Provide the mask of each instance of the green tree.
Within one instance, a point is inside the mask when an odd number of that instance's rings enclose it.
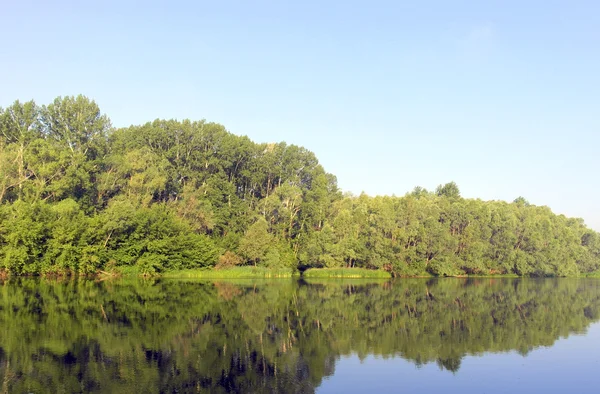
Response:
[[[253,263],[256,266],[258,262],[263,261],[267,255],[270,245],[273,241],[273,236],[268,231],[268,224],[264,218],[259,218],[255,223],[251,225],[246,233],[242,238],[238,249],[239,253],[248,261]]]
[[[450,182],[443,185],[439,185],[436,189],[436,195],[451,198],[460,198],[460,191],[456,183],[454,182]]]

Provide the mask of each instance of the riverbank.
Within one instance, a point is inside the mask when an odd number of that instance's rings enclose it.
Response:
[[[193,269],[167,272],[160,274],[159,277],[170,278],[187,278],[210,279],[235,278],[258,278],[290,278],[294,276],[300,276],[300,272],[287,269],[270,269],[262,267],[245,266],[226,269]]]
[[[371,270],[359,268],[321,268],[317,269],[313,268],[302,272],[283,269],[271,269],[260,267],[249,267],[238,267],[220,270],[211,269],[207,270],[186,270],[169,272],[159,275],[165,278],[197,278],[204,279],[239,278],[288,278],[296,276],[301,276],[305,278],[366,278],[391,279],[391,274],[385,271],[379,270]]]
[[[359,268],[312,268],[302,272],[297,270],[285,269],[274,269],[262,267],[247,266],[224,269],[192,269],[171,271],[149,275],[144,275],[133,267],[126,269],[118,269],[111,272],[101,272],[99,276],[110,277],[120,277],[147,276],[167,278],[186,278],[209,279],[218,279],[237,278],[241,279],[280,278],[302,277],[307,278],[360,278],[389,279],[393,276],[388,272],[381,270],[374,270]]]
[[[11,277],[28,276],[38,276],[49,278],[87,277],[105,279],[128,277],[168,278],[209,279],[250,279],[273,278],[287,278],[298,277],[320,279],[360,279],[364,278],[377,279],[406,278],[423,278],[427,279],[442,278],[446,276],[436,276],[429,273],[423,273],[416,275],[393,275],[388,271],[359,268],[311,268],[302,272],[290,269],[275,269],[263,267],[245,266],[222,269],[207,268],[179,270],[148,274],[141,271],[135,266],[122,266],[109,271],[100,271],[94,274],[88,274],[84,275],[69,271],[27,275],[17,275],[4,270],[0,270],[0,280],[5,280]],[[451,278],[509,278],[530,277],[511,274],[479,274],[447,276]],[[570,276],[576,278],[600,278],[600,271],[589,273],[582,273],[576,276]]]
[[[387,279],[391,278],[391,273],[381,270],[372,270],[360,268],[312,268],[303,272],[302,276],[306,278],[374,278]]]
[[[596,271],[594,272],[581,274],[581,277],[592,278],[600,278],[600,271]]]

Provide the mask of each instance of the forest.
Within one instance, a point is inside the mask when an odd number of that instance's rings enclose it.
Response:
[[[355,267],[386,270],[396,276],[518,275],[523,276],[575,276],[600,270],[600,235],[587,227],[582,220],[555,214],[547,207],[533,205],[520,196],[512,202],[464,199],[453,181],[429,191],[420,186],[403,196],[354,196],[339,190],[335,176],[326,172],[309,149],[284,143],[255,143],[247,137],[231,134],[221,125],[205,121],[155,120],[142,125],[116,129],[94,101],[81,95],[57,98],[48,105],[17,101],[7,108],[0,108],[0,275],[89,275],[104,272],[135,272],[150,275],[186,269],[220,269],[238,266],[252,266],[295,271],[311,268]]]

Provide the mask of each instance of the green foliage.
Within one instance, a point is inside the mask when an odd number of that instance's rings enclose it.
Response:
[[[594,272],[590,272],[583,275],[584,277],[595,278],[600,278],[600,271],[596,271]]]
[[[236,254],[228,250],[223,255],[219,256],[218,262],[214,269],[229,269],[239,265],[243,262],[242,258]]]
[[[271,269],[346,268],[384,270],[396,276],[516,275],[527,276],[575,276],[600,270],[600,235],[586,227],[582,221],[554,214],[546,207],[533,206],[520,196],[512,203],[463,199],[455,182],[439,185],[433,193],[419,186],[403,197],[341,195],[334,176],[325,172],[313,153],[301,147],[284,143],[257,144],[228,132],[223,126],[205,121],[156,120],[139,126],[115,129],[93,100],[79,96],[58,98],[46,106],[17,102],[0,112],[0,271],[23,275],[38,274],[63,275],[126,271],[154,275],[171,271],[214,267],[226,251],[242,257],[229,259],[229,265],[247,264]]]
[[[296,260],[293,252],[288,245],[284,242],[280,242],[270,245],[265,256],[263,263],[265,267],[273,269],[286,269],[295,270],[297,266]]]
[[[51,220],[52,213],[48,204],[41,202],[30,204],[18,200],[15,204],[2,206],[2,218],[0,232],[2,236],[2,246],[0,250],[0,257],[5,270],[19,274],[30,274],[43,271],[41,260],[46,251],[45,239],[49,238],[49,228],[48,224]]]
[[[458,187],[456,183],[455,182],[451,182],[444,185],[439,185],[436,189],[436,195],[451,198],[460,198],[460,192]]]
[[[244,237],[240,240],[240,244],[238,249],[240,254],[248,261],[253,262],[255,266],[260,261],[264,261],[266,257],[271,245],[274,240],[272,235],[268,231],[268,223],[263,218],[259,218],[255,223],[250,226]]]

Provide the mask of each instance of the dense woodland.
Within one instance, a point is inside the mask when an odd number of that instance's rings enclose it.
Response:
[[[362,281],[328,281],[313,283],[289,279],[269,282],[223,282],[175,281],[162,279],[97,281],[73,279],[45,280],[14,278],[0,283],[0,375],[3,392],[284,392],[314,392],[324,378],[334,374],[338,358],[348,355],[390,357],[401,357],[418,365],[434,362],[442,369],[457,372],[465,355],[515,351],[525,355],[538,346],[550,346],[557,340],[585,330],[600,318],[600,281],[593,279],[560,280],[556,279],[416,279],[369,284]]]
[[[511,203],[462,198],[455,183],[442,184],[433,192],[418,187],[403,197],[388,196],[346,195],[338,189],[335,177],[324,170],[313,153],[304,148],[284,143],[256,144],[247,137],[234,135],[218,124],[201,121],[156,120],[140,126],[115,129],[93,100],[81,96],[58,98],[48,105],[18,102],[0,111],[0,270],[6,274],[88,274],[128,270],[149,274],[181,269],[249,265],[297,270],[312,267],[358,267],[387,270],[397,275],[510,274],[544,276],[571,276],[600,269],[600,235],[586,227],[582,220],[553,214],[548,207],[533,206],[521,197]]]

